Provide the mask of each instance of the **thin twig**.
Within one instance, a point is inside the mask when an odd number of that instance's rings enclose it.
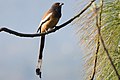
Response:
[[[0,32],[4,31],[5,32],[15,35],[21,37],[37,37],[51,33],[56,31],[57,30],[62,29],[60,28],[64,27],[70,23],[77,18],[88,9],[95,0],[93,0],[89,3],[88,4],[79,14],[78,14],[64,23],[59,26],[57,26],[53,29],[52,29],[49,31],[44,33],[36,34],[28,34],[20,33],[16,31],[14,31],[10,29],[3,27],[4,28],[0,28]]]
[[[99,33],[99,36],[104,49],[111,64],[119,80],[120,80],[120,76],[112,60],[112,58],[111,58],[107,48],[106,47],[106,46],[102,37],[101,32],[101,17],[103,5],[103,0],[101,0],[102,4],[101,9],[99,21],[100,22],[99,25],[98,29]]]
[[[93,80],[96,72],[97,60],[97,58],[99,50],[100,45],[99,36],[99,30],[98,32],[98,37],[97,46],[95,54],[95,60],[94,64],[93,73],[90,80]],[[96,26],[99,27],[98,20],[98,14],[96,13],[97,14],[96,17]],[[96,9],[97,9],[97,8],[96,7]]]
[[[97,48],[96,50],[94,63],[93,73],[90,80],[93,80],[96,72],[97,60],[97,58],[99,50],[100,42],[99,43],[99,39],[98,37]]]
[[[3,28],[0,28],[0,32],[4,31],[5,32],[15,35],[21,37],[38,37],[44,35],[44,33],[36,34],[30,34],[20,33],[16,31],[9,29],[5,27],[1,27]]]

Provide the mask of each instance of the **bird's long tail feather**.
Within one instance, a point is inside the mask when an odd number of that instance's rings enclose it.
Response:
[[[45,40],[45,36],[41,36],[40,49],[39,53],[39,57],[37,66],[36,70],[36,74],[39,75],[40,79],[41,77],[41,69],[42,61],[42,57],[44,46]]]

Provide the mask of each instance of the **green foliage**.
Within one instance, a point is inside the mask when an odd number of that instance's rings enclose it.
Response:
[[[119,73],[120,75],[120,1],[118,0],[104,0],[102,12],[101,23],[101,34],[105,43],[106,47],[107,48],[109,52],[113,62]],[[97,14],[95,14],[93,10],[90,9],[86,11],[87,12],[76,21],[77,26],[81,27],[80,28],[78,32],[78,37],[80,38],[80,42],[85,45],[87,55],[86,59],[86,68],[87,74],[86,79],[88,79],[89,80],[91,75],[92,75],[94,63],[95,55],[97,44],[97,39],[98,37],[96,23],[96,16],[99,15],[99,8],[100,6],[97,6],[98,8]],[[95,79],[96,80],[118,80],[118,78],[115,73],[112,66],[111,65],[105,52],[103,48],[102,44],[100,44],[100,48],[97,57],[98,57],[96,70]],[[97,0],[96,3],[98,5],[99,5],[100,0]]]
[[[120,12],[120,1],[118,0],[111,1],[109,0],[109,2],[105,1],[104,4],[104,6],[102,16],[102,27],[103,25],[102,30],[102,36],[105,42],[107,48],[113,61],[113,62],[115,65],[120,75],[120,54],[118,50],[118,44],[120,40],[120,20],[119,16]],[[98,74],[97,75],[96,79],[99,80],[103,79],[106,80],[117,80],[117,77],[107,58],[102,60],[104,62],[98,67],[99,69],[99,67],[104,65],[104,67],[102,67],[100,73]],[[103,49],[101,46],[99,54],[101,54],[100,57],[100,58],[104,58],[106,56],[105,52],[101,52],[103,51]],[[100,63],[102,62],[97,62]]]

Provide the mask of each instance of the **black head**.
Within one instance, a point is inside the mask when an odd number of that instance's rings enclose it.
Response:
[[[65,4],[63,3],[61,3],[57,2],[53,4],[52,7],[60,7]]]
[[[54,12],[55,14],[54,13],[55,17],[61,17],[61,9],[63,4],[64,6],[64,3],[62,3],[56,2],[58,3],[54,3],[51,8],[50,11],[50,12]]]
[[[56,2],[58,3],[54,3],[51,8],[51,9],[60,13],[61,13],[61,8],[63,4],[64,6],[64,3],[62,3]]]

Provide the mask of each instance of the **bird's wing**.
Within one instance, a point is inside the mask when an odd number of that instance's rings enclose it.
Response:
[[[52,12],[50,13],[42,20],[41,21],[38,27],[37,32],[40,30],[41,30],[41,26],[47,21],[49,20],[51,15],[52,15]]]

